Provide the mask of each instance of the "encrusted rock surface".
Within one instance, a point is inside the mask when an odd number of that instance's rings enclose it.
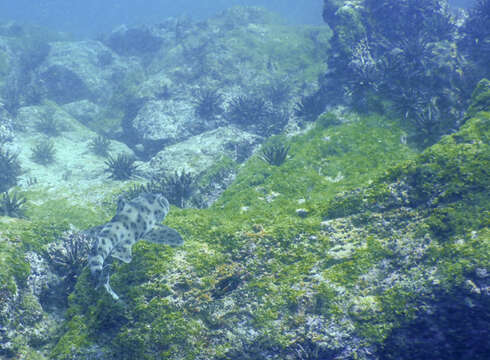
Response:
[[[100,42],[91,40],[76,42],[51,42],[49,55],[37,71],[37,84],[46,91],[48,97],[60,104],[64,104],[85,99],[98,102],[106,102],[116,90],[114,86],[114,79],[122,74],[138,68],[138,63],[127,59],[123,60],[116,54]]]
[[[138,135],[144,141],[157,141],[163,144],[173,144],[187,139],[191,136],[209,130],[206,123],[195,118],[193,107],[188,101],[170,100],[165,100],[161,101],[151,101],[146,103],[133,121],[133,125]]]
[[[98,105],[86,99],[69,103],[62,106],[62,108],[74,118],[83,124],[89,124],[99,120],[102,115],[102,108]]]
[[[444,137],[423,152],[406,142],[406,123],[377,115],[324,114],[294,136],[277,136],[290,150],[283,163],[274,165],[252,154],[263,141],[260,125],[229,115],[232,101],[242,96],[268,97],[285,83],[290,85],[284,101],[273,102],[280,96],[264,99],[267,109],[287,114],[295,128],[299,97],[316,88],[330,34],[325,28],[288,27],[261,9],[234,8],[208,21],[196,22],[186,19],[167,20],[155,26],[120,27],[102,41],[55,41],[48,44],[49,53],[31,68],[25,86],[44,83],[38,97],[14,96],[6,109],[13,124],[15,146],[25,172],[19,191],[26,196],[26,220],[0,217],[0,357],[61,360],[166,359],[172,360],[263,359],[275,360],[320,359],[399,360],[437,358],[486,359],[490,300],[488,206],[489,130],[488,81],[480,83],[471,115],[459,131]],[[110,281],[123,301],[117,303],[93,282],[88,269],[82,269],[89,246],[73,262],[62,236],[74,226],[83,229],[102,224],[114,215],[118,197],[134,194],[139,184],[153,177],[182,171],[197,175],[206,209],[171,209],[164,223],[181,232],[186,244],[176,249],[142,240],[132,247],[132,262],[113,261]],[[105,158],[91,154],[87,144],[99,134],[112,135],[112,154],[123,152],[140,156],[138,177],[126,181],[108,180]],[[53,140],[57,151],[56,162],[46,167],[31,162],[31,146],[41,138]],[[197,92],[203,88],[219,91],[220,110],[203,120],[196,110]],[[357,25],[355,2],[327,1],[341,26]],[[347,36],[337,41],[348,54],[353,49],[349,36],[357,34],[358,26],[340,34]],[[42,133],[40,123],[52,119],[60,127],[58,135]],[[71,261],[71,266],[50,263],[56,255]],[[185,178],[173,185],[183,193]],[[0,68],[0,86],[7,82]],[[0,49],[5,49],[1,38],[3,29],[0,25]],[[441,59],[449,55],[443,45]]]
[[[150,173],[168,173],[179,172],[183,170],[198,175],[207,170],[218,162],[225,156],[240,164],[251,155],[262,140],[259,136],[245,132],[232,126],[226,126],[199,134],[175,145],[169,146],[155,155],[143,168]]]

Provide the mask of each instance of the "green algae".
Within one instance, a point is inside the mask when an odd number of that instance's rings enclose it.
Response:
[[[314,343],[320,348],[335,349],[347,346],[344,339],[361,339],[362,346],[378,348],[398,329],[418,318],[432,294],[457,292],[478,268],[487,268],[490,262],[488,208],[489,114],[481,110],[457,132],[419,154],[403,142],[404,133],[396,123],[380,117],[351,117],[347,123],[341,123],[330,115],[322,117],[311,131],[289,138],[290,154],[281,167],[270,166],[255,156],[238,169],[237,179],[210,209],[172,209],[164,222],[179,231],[185,239],[184,247],[178,250],[141,241],[133,247],[133,261],[129,265],[114,261],[111,283],[126,303],[115,303],[104,289],[94,289],[88,269],[82,273],[69,300],[66,322],[50,357],[54,359],[68,359],[86,354],[94,348],[121,359],[156,359],[231,358],[240,354],[253,354],[253,346],[280,356],[287,354],[296,346]],[[69,210],[69,203],[46,202],[37,210],[48,218],[43,223],[39,216],[31,222],[21,220],[3,228],[23,240],[27,247],[9,245],[0,251],[8,263],[21,262],[21,249],[36,248],[51,241],[72,222],[82,227],[100,224],[114,209],[114,194],[108,195],[106,208]],[[28,270],[13,267],[4,275],[12,284],[26,277]],[[306,330],[307,318],[327,320],[330,327],[312,331]],[[230,159],[225,160],[207,175],[211,178],[237,165]],[[304,208],[305,216],[298,216],[297,208]],[[363,352],[354,347],[352,355]]]
[[[51,353],[50,358],[55,359],[71,359],[77,354],[76,349],[88,346],[92,343],[87,337],[87,333],[88,329],[87,324],[83,320],[82,316],[74,316],[68,324],[64,331],[64,335],[54,348]]]
[[[215,163],[202,173],[198,177],[196,186],[204,188],[222,180],[223,177],[232,172],[239,166],[234,160],[227,156],[222,156],[220,160]]]
[[[416,153],[401,143],[402,131],[382,118],[372,117],[338,126],[326,128],[316,128],[307,134],[298,137],[291,143],[290,158],[279,168],[272,167],[257,159],[252,159],[247,165],[247,171],[238,174],[236,181],[225,193],[215,206],[223,206],[240,214],[240,207],[247,206],[261,207],[264,218],[275,217],[270,212],[279,212],[289,218],[298,206],[297,200],[305,199],[304,205],[310,208],[312,215],[329,199],[340,192],[356,188],[382,174],[389,165],[412,156]],[[268,206],[267,197],[276,194],[274,205]],[[249,217],[248,213],[243,213],[243,217]]]
[[[302,323],[302,317],[296,314],[302,307],[301,303],[308,297],[306,289],[296,288],[319,260],[314,237],[321,236],[325,249],[329,248],[329,240],[320,235],[321,207],[325,200],[342,190],[353,189],[384,173],[386,164],[393,164],[414,156],[414,152],[400,141],[402,133],[396,126],[380,118],[370,117],[333,127],[321,125],[305,134],[291,139],[291,157],[279,168],[270,166],[254,157],[239,171],[236,181],[209,210],[172,209],[165,223],[177,229],[185,239],[185,265],[176,268],[175,259],[180,252],[144,242],[135,245],[133,260],[130,264],[116,264],[112,283],[131,303],[129,310],[115,323],[87,311],[90,301],[81,306],[75,295],[83,290],[83,298],[103,295],[100,290],[95,293],[84,290],[80,280],[73,296],[70,314],[84,313],[88,322],[98,319],[103,325],[92,326],[90,332],[96,338],[97,330],[109,326],[117,329],[110,346],[118,354],[131,354],[145,358],[154,358],[152,354],[164,354],[175,357],[186,333],[196,334],[191,343],[185,343],[185,356],[197,353],[206,328],[217,328],[229,326],[228,317],[252,316],[251,324],[262,332],[268,342],[277,343],[286,348],[292,340],[273,324],[278,321],[294,324]],[[373,263],[387,254],[374,239],[365,249],[358,249],[348,261],[329,266],[327,277],[337,283],[354,282]],[[243,313],[237,312],[224,317],[212,315],[211,309],[221,301],[229,300],[234,291],[238,291],[253,299],[252,310]],[[318,309],[336,308],[340,312],[340,305],[331,305],[337,292],[324,289],[315,296]],[[183,309],[167,302],[148,307],[157,297],[168,298],[182,297],[192,299]],[[298,217],[295,212],[298,206],[307,207],[309,212],[306,218]],[[234,348],[228,343],[218,343],[221,349]],[[178,285],[168,283],[173,276],[179,279]],[[170,328],[166,321],[172,321],[177,328]],[[151,340],[162,345],[155,349]],[[169,333],[180,334],[178,338],[170,337]],[[241,263],[249,259],[247,269]],[[299,199],[304,199],[304,203],[298,204]],[[142,352],[142,348],[153,349]]]
[[[135,245],[131,264],[114,261],[111,282],[126,303],[115,303],[104,289],[95,289],[87,269],[79,277],[74,292],[70,295],[66,321],[50,354],[51,359],[96,358],[101,354],[120,359],[212,359],[272,357],[278,359],[311,347],[332,351],[351,348],[350,358],[362,358],[362,345],[373,351],[380,348],[393,332],[416,319],[441,291],[457,299],[464,296],[474,302],[476,297],[460,291],[466,286],[476,293],[480,290],[474,275],[477,269],[487,269],[490,263],[489,202],[489,141],[488,84],[481,83],[465,124],[460,130],[419,154],[404,143],[404,132],[399,124],[377,116],[359,118],[352,115],[345,124],[331,114],[320,116],[312,130],[290,138],[290,155],[281,167],[270,166],[255,156],[242,166],[225,157],[200,179],[200,184],[205,184],[229,171],[239,171],[236,181],[210,209],[172,209],[164,223],[179,230],[186,242],[182,249],[177,249],[141,242]],[[2,239],[0,243],[0,282],[11,294],[25,284],[29,271],[23,255],[28,249],[42,252],[43,246],[55,240],[72,224],[82,229],[102,223],[113,213],[115,196],[119,189],[106,197],[104,207],[80,206],[72,199],[43,200],[41,193],[28,193],[30,219],[1,222]],[[297,49],[298,43],[288,46],[280,24],[265,29],[257,25],[251,30],[277,36],[277,44],[263,49],[276,60]],[[306,77],[314,78],[321,68],[299,57],[279,71],[301,64],[308,68]],[[20,308],[36,311],[37,305],[26,296]],[[245,49],[253,40],[245,39],[233,45]],[[17,348],[27,347],[23,338],[19,339]],[[315,51],[311,42],[302,51]],[[313,330],[309,325],[314,322],[322,324]],[[351,43],[348,33],[340,40]]]
[[[472,102],[467,111],[465,115],[465,119],[469,119],[475,116],[478,112],[483,111],[489,111],[490,107],[490,81],[487,79],[482,79],[477,85],[476,89],[473,91],[472,98]]]
[[[177,32],[177,41],[171,47],[160,52],[161,56],[154,57],[148,66],[149,72],[155,74],[164,69],[175,69],[168,76],[177,83],[183,79],[194,81],[199,78],[210,75],[217,81],[220,88],[227,88],[232,84],[241,84],[250,91],[275,83],[280,79],[288,79],[288,82],[298,85],[306,81],[317,81],[325,69],[324,60],[327,53],[332,32],[327,27],[317,26],[296,26],[286,25],[273,14],[258,8],[236,8],[232,9],[196,26],[191,26],[190,31]],[[193,69],[186,69],[186,66],[175,67],[175,64],[182,64],[182,59]]]
[[[28,251],[33,250],[41,253],[44,245],[55,241],[60,238],[62,234],[72,226],[84,229],[101,223],[101,217],[107,217],[106,213],[100,209],[97,211],[84,206],[77,206],[71,201],[65,198],[53,200],[41,200],[40,193],[26,192],[25,195],[28,201],[26,205],[26,214],[27,220],[17,219],[0,223],[0,231],[4,232],[8,238],[15,239],[21,244],[24,251]]]
[[[7,291],[11,294],[15,294],[19,286],[25,285],[27,278],[30,272],[29,264],[25,262],[22,248],[18,241],[8,241],[2,234],[2,239],[0,242],[0,282],[2,291]]]

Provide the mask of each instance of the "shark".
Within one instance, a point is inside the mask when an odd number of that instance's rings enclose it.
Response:
[[[141,240],[146,240],[154,243],[169,245],[173,247],[183,245],[183,239],[177,231],[161,223],[169,211],[170,207],[168,200],[162,194],[143,193],[131,200],[119,198],[115,216],[107,223],[89,229],[84,232],[94,241],[88,259],[88,263],[92,277],[97,283],[97,287],[103,285],[107,292],[117,301],[119,297],[110,286],[109,279],[110,257],[128,263],[132,261],[132,245]]]

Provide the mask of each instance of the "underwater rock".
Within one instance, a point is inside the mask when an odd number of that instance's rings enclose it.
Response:
[[[145,174],[165,173],[169,174],[178,171],[184,170],[192,173],[198,175],[211,167],[221,160],[225,156],[239,163],[247,159],[253,152],[255,148],[261,142],[262,138],[256,135],[248,133],[232,126],[226,126],[194,136],[182,142],[167,147],[155,155],[148,163],[143,165],[141,169]]]
[[[91,41],[65,42],[54,42],[50,44],[51,49],[47,58],[37,71],[35,83],[46,91],[48,98],[53,100],[60,104],[64,104],[84,99],[96,101],[100,103],[108,100],[114,92],[114,79],[122,74],[137,69],[139,65],[134,61],[127,59],[123,60],[115,54],[101,42]]]
[[[148,142],[158,142],[164,144],[172,144],[183,141],[191,136],[201,133],[210,129],[213,124],[205,123],[197,120],[194,114],[194,109],[191,103],[187,101],[170,99],[165,101],[149,101],[142,107],[133,121],[133,125],[139,137]]]
[[[338,25],[342,18],[342,12],[348,8],[352,8],[354,4],[363,2],[358,0],[357,1],[335,0],[324,0],[323,11],[323,18],[325,22],[331,26],[335,26]]]
[[[122,56],[140,56],[149,53],[155,52],[159,50],[163,43],[163,40],[152,32],[152,28],[144,26],[131,28],[123,25],[115,29],[109,36],[106,43],[113,51]]]
[[[59,296],[54,290],[61,282],[61,277],[51,271],[49,263],[41,256],[35,252],[26,252],[26,259],[28,262],[31,270],[27,281],[27,286],[32,294],[39,299],[48,297],[52,300]]]
[[[3,105],[0,99],[0,144],[4,144],[3,143],[12,141],[14,137],[13,126],[13,119]]]
[[[8,290],[4,285],[0,290],[0,350],[0,356],[5,355],[9,356],[15,354],[15,349],[12,341],[15,336],[15,310],[19,295],[18,291],[12,292]]]
[[[29,106],[20,108],[15,123],[17,129],[15,146],[11,149],[19,154],[19,159],[26,175],[24,179],[35,179],[36,186],[50,186],[55,197],[67,196],[67,185],[69,193],[72,197],[78,190],[87,194],[86,189],[103,184],[107,184],[107,175],[104,171],[106,167],[103,158],[92,152],[91,144],[97,137],[97,133],[93,132],[86,126],[72,117],[61,107],[57,106],[51,102],[47,102],[42,106]],[[56,161],[48,167],[40,165],[32,161],[33,148],[41,140],[50,140],[56,152]],[[121,153],[134,155],[132,150],[122,143],[111,139],[110,148],[114,154]],[[58,134],[48,134],[44,132],[54,126]],[[40,131],[44,126],[48,128]],[[95,196],[95,192],[88,192]]]
[[[481,111],[488,111],[490,108],[490,81],[486,78],[479,81],[476,88],[473,92],[472,97],[472,103],[466,112],[464,120],[467,120],[474,116]]]
[[[162,71],[150,76],[147,80],[141,83],[138,88],[136,97],[143,98],[151,100],[167,100],[175,95],[175,89],[178,85],[174,83],[168,75],[166,70],[162,70]],[[179,89],[184,86],[184,84],[180,84]],[[179,94],[184,96],[187,94]]]
[[[258,145],[262,142],[262,138],[256,135],[248,133],[232,126],[226,126],[200,134],[180,143],[169,146],[158,153],[147,163],[143,164],[140,169],[146,176],[158,178],[161,174],[166,175],[184,171],[193,175],[197,180],[198,187],[192,197],[193,206],[206,207],[214,203],[235,178],[237,164],[241,163],[251,156]]]
[[[97,120],[98,120],[101,115],[102,109],[100,106],[88,100],[82,100],[73,102],[63,105],[62,108],[72,116],[79,121],[84,124],[88,124]]]
[[[52,339],[53,332],[60,323],[58,318],[55,322],[56,313],[60,313],[66,309],[58,303],[50,303],[49,309],[54,313],[47,313],[43,301],[47,292],[52,291],[50,300],[55,300],[60,297],[54,290],[59,279],[51,272],[45,258],[32,251],[25,253],[25,262],[30,266],[30,272],[25,282],[17,280],[15,285],[16,291],[11,291],[5,286],[0,287],[0,358],[13,356],[18,353],[20,344],[28,344],[32,347],[43,346]]]
[[[300,208],[295,210],[296,215],[302,218],[306,218],[307,217],[309,212],[308,211],[308,210],[304,208]]]
[[[14,114],[16,109],[20,104],[22,95],[21,91],[22,91],[19,79],[20,75],[16,74],[17,60],[14,48],[15,43],[9,39],[0,35],[0,104],[0,108],[3,108],[12,115]]]
[[[52,104],[47,103],[47,105],[27,106],[19,108],[15,123],[16,127],[31,135],[38,135],[43,134],[49,137],[55,137],[61,135],[63,132],[73,130],[72,123],[72,119],[60,108]]]
[[[58,64],[54,64],[45,69],[40,75],[40,79],[45,85],[46,91],[49,98],[59,103],[65,103],[80,99],[82,99],[90,96],[90,92],[87,86],[87,83],[73,70]]]

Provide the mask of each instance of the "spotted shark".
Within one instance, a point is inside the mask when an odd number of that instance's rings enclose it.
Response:
[[[93,245],[89,256],[88,263],[91,273],[98,286],[103,285],[107,291],[116,301],[120,298],[113,290],[109,283],[110,257],[129,263],[132,259],[132,247],[138,240],[145,240],[155,243],[173,246],[179,246],[183,244],[183,240],[180,234],[175,230],[162,224],[161,223],[167,214],[170,208],[168,200],[162,194],[144,193],[129,201],[122,198],[119,199],[115,216],[108,223],[86,230],[86,234],[93,239]]]

